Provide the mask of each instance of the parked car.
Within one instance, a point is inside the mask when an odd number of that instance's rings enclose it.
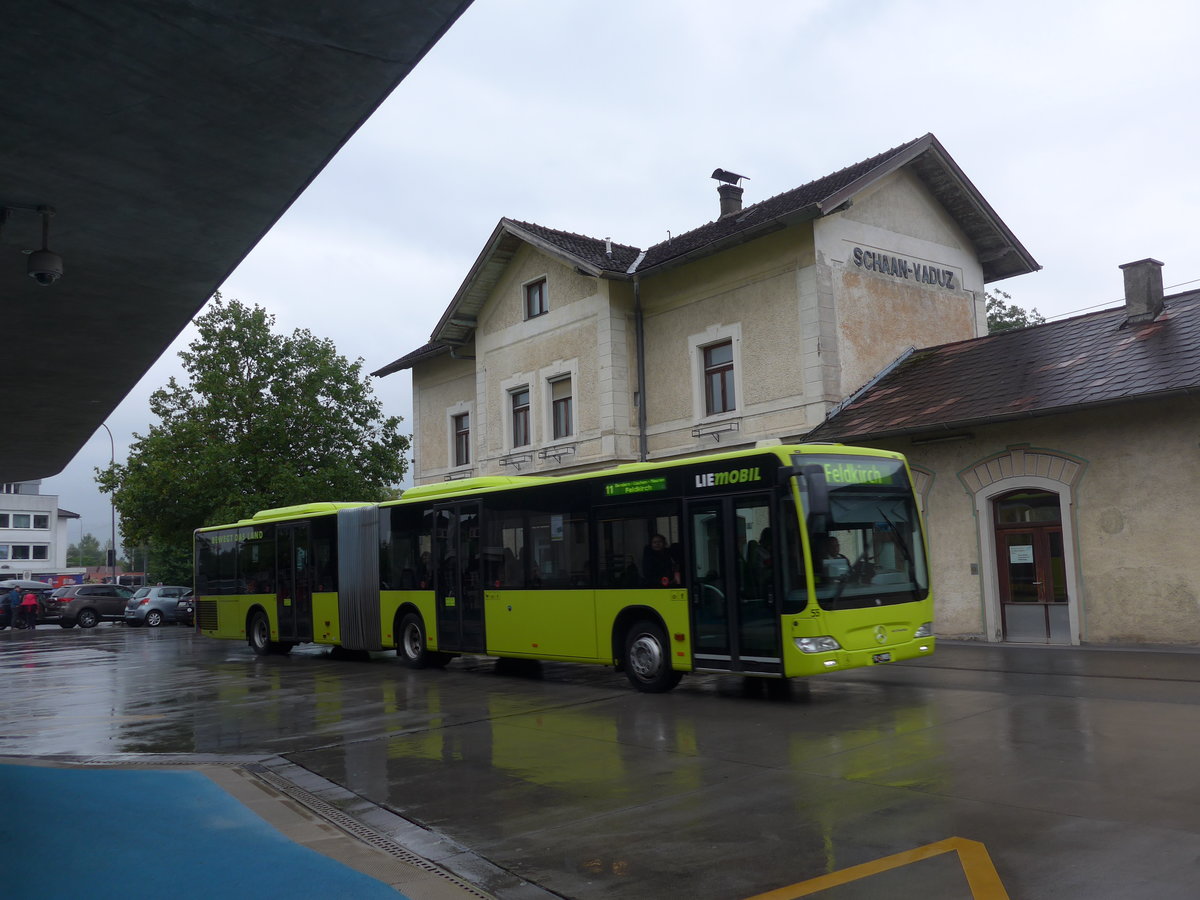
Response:
[[[44,606],[39,621],[56,623],[65,628],[72,628],[77,624],[83,628],[91,628],[103,620],[122,621],[124,617],[127,601],[134,593],[132,589],[117,584],[82,584],[66,586],[53,591]]]
[[[177,618],[181,623],[189,626],[193,626],[195,622],[195,612],[194,595],[192,589],[188,589],[185,595],[178,600],[177,607]]]
[[[167,622],[188,621],[180,618],[180,601],[191,591],[187,586],[158,585],[138,588],[128,600],[124,609],[124,620],[127,625],[156,627]]]

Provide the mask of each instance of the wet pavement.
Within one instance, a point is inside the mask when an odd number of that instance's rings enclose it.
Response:
[[[1200,769],[1192,759],[1200,732],[1200,655],[1196,653],[941,644],[931,660],[825,676],[782,691],[724,676],[688,676],[670,695],[639,695],[611,670],[569,665],[499,666],[492,660],[457,660],[445,671],[409,671],[388,654],[342,659],[324,649],[299,648],[289,657],[256,658],[241,644],[206,640],[183,628],[133,629],[107,624],[88,631],[41,627],[35,634],[0,632],[0,673],[7,701],[0,707],[0,758],[89,765],[218,767],[275,793],[281,805],[461,890],[513,900],[560,897],[750,898],[963,897],[1196,897],[1195,867],[1200,855]]]

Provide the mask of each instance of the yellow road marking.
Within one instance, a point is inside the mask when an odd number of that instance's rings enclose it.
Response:
[[[751,897],[746,900],[793,900],[864,878],[950,852],[957,853],[973,897],[977,900],[1010,900],[983,843],[962,838],[952,837],[944,840],[825,875],[787,887],[774,890]]]

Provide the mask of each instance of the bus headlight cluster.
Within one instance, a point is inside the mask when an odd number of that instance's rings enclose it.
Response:
[[[841,646],[837,640],[830,636],[821,636],[817,637],[800,637],[794,638],[794,642],[797,648],[805,653],[818,653],[832,651],[841,649]]]
[[[926,622],[916,629],[913,635],[914,638],[921,638],[930,637],[933,635],[932,622]]]

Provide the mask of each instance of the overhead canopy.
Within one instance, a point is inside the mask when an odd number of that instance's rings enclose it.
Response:
[[[0,207],[7,209],[0,231],[0,323],[4,372],[0,403],[0,483],[44,478],[60,472],[219,286],[344,143],[469,5],[470,0],[280,0],[248,4],[224,0],[138,0],[53,4],[19,0],[6,4],[0,51],[4,137],[0,144]],[[42,247],[42,207],[52,207],[48,247],[63,259],[65,275],[48,288],[28,277],[26,251]]]

